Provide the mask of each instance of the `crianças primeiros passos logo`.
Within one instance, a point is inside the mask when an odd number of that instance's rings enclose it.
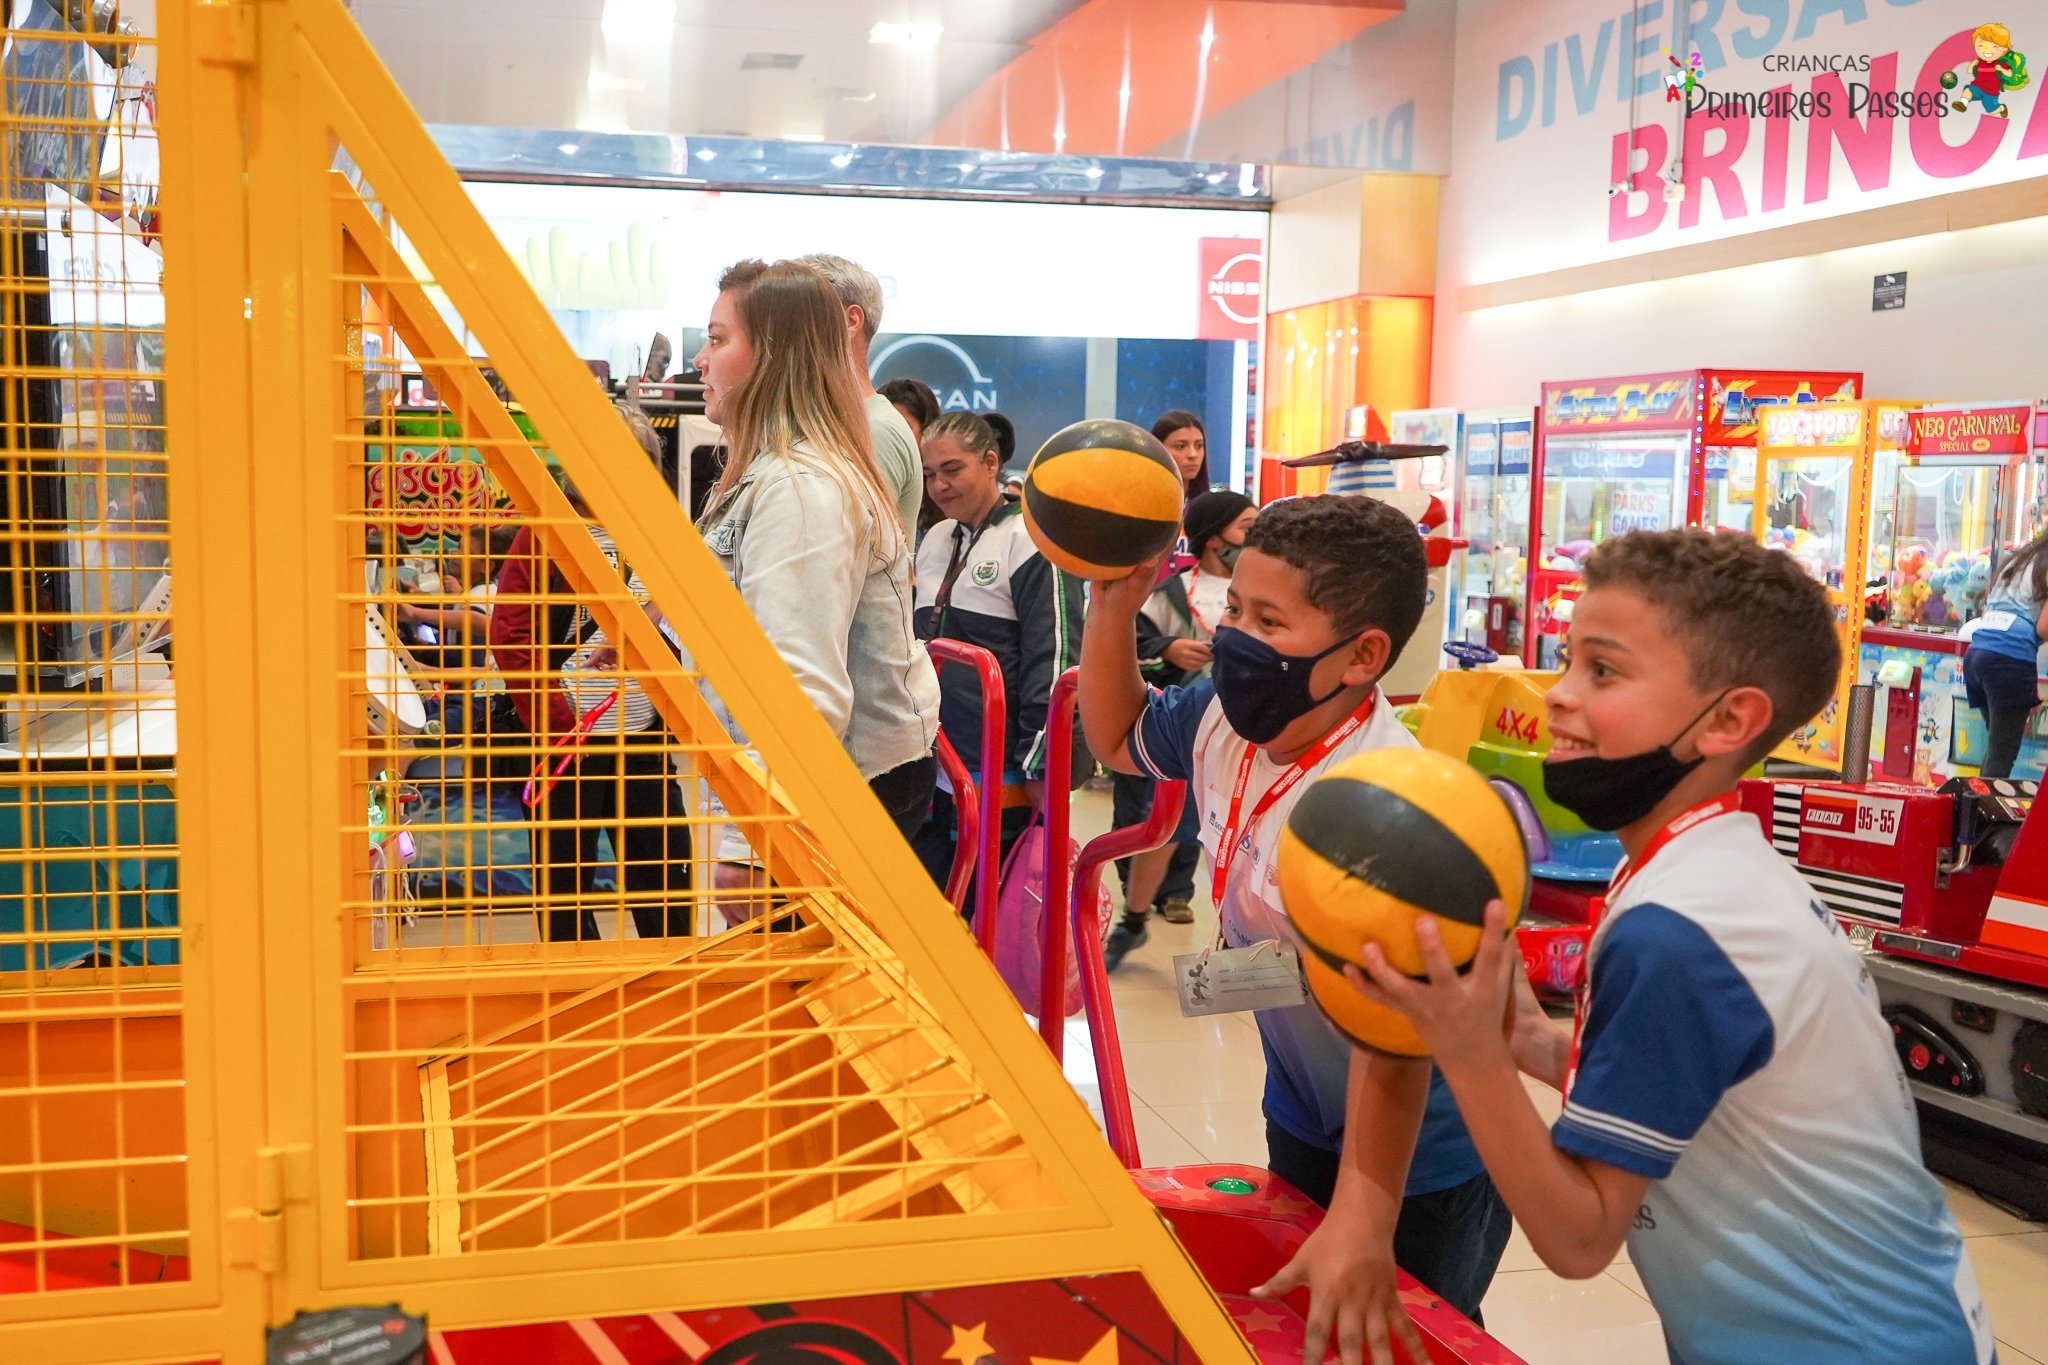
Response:
[[[1841,78],[1838,87],[1816,81],[1804,91],[1782,88],[1755,92],[1710,90],[1705,83],[1703,58],[1695,48],[1684,61],[1667,49],[1666,102],[1683,102],[1687,115],[1702,114],[1709,117],[1828,118],[1837,115],[1836,98],[1845,96],[1851,117],[1944,118],[1976,111],[1985,117],[2010,118],[2008,96],[2031,83],[2025,55],[2014,47],[2011,31],[2002,23],[1984,23],[1971,32],[1974,60],[1941,73],[1937,89],[1891,89],[1875,87],[1867,78],[1873,59],[1867,54],[1775,54],[1763,60],[1766,73],[1825,72]]]

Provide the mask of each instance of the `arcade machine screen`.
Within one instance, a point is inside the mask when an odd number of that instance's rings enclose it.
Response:
[[[1636,530],[1665,529],[1685,524],[1690,437],[1685,432],[1590,438],[1552,438],[1546,447],[1541,532],[1536,552],[1538,566],[1550,574],[1577,577],[1592,549],[1606,538]],[[1560,636],[1546,633],[1537,640],[1536,667],[1557,667]]]
[[[1454,634],[1484,643],[1484,623],[1493,589],[1496,460],[1499,438],[1497,424],[1481,421],[1468,421],[1464,435],[1463,477],[1459,513],[1459,535],[1469,543],[1463,557],[1460,604],[1462,613]],[[1475,616],[1481,624],[1473,627]]]
[[[1748,535],[1752,528],[1752,494],[1755,484],[1757,454],[1754,447],[1738,446],[1709,447],[1703,451],[1706,483],[1702,526]]]

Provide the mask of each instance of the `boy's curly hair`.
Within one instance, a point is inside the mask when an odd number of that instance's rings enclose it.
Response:
[[[1791,557],[1742,534],[1689,528],[1631,533],[1600,544],[1587,559],[1583,573],[1587,590],[1618,588],[1634,592],[1657,607],[1685,650],[1694,687],[1703,692],[1750,686],[1764,691],[1772,703],[1772,720],[1744,758],[1752,764],[1821,710],[1835,691],[1841,667],[1841,649],[1828,592]]]
[[[1306,574],[1306,595],[1311,605],[1328,616],[1341,635],[1354,635],[1373,628],[1384,631],[1390,639],[1389,668],[1413,635],[1426,605],[1428,569],[1417,524],[1389,504],[1361,495],[1324,495],[1284,499],[1260,509],[1245,537],[1245,548],[1277,557]]]

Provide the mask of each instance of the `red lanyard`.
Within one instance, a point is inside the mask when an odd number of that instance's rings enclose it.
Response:
[[[1254,806],[1247,821],[1240,825],[1241,808],[1258,747],[1247,744],[1233,786],[1227,821],[1217,848],[1211,898],[1220,911],[1230,870],[1243,838],[1248,836],[1269,809],[1348,738],[1364,726],[1372,716],[1378,698],[1376,689],[1345,719],[1292,764]]]
[[[1692,807],[1676,816],[1658,831],[1645,847],[1640,862],[1624,862],[1601,900],[1610,909],[1619,900],[1622,890],[1637,872],[1649,864],[1656,854],[1680,835],[1707,821],[1740,810],[1739,794],[1731,791]],[[1574,994],[1573,1034],[1563,1094],[1569,1097],[1576,1080],[1582,1035],[1590,1001],[1591,969],[1589,960]]]
[[[1214,630],[1203,617],[1196,605],[1195,595],[1199,584],[1200,575],[1199,564],[1190,571],[1190,578],[1187,590],[1189,613],[1194,623],[1206,633],[1213,636]]]

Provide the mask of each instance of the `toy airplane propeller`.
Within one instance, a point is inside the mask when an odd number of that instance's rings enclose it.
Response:
[[[1327,451],[1281,461],[1285,467],[1298,468],[1339,465],[1370,460],[1416,459],[1447,454],[1449,447],[1441,444],[1406,444],[1356,440],[1343,442]]]

